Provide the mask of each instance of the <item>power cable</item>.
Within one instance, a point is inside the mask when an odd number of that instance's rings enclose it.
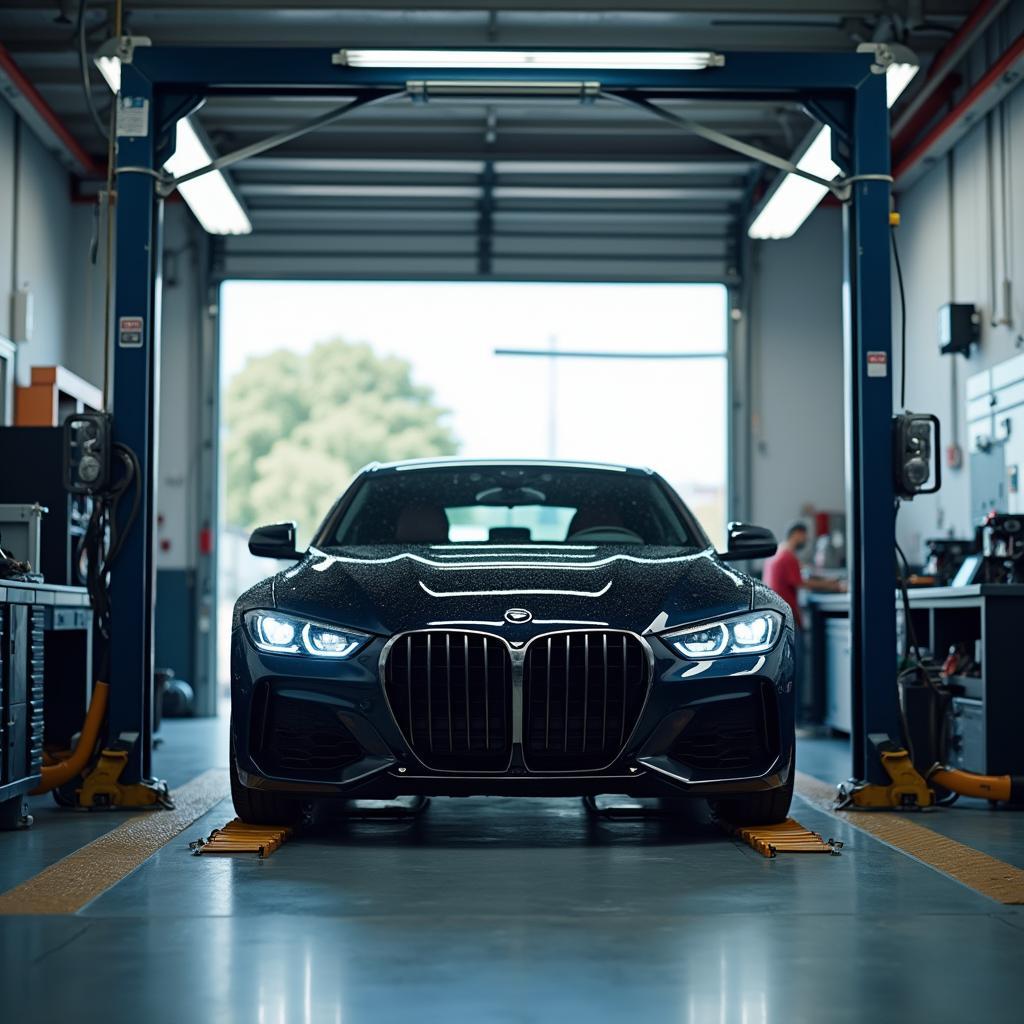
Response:
[[[101,136],[106,140],[109,135],[108,129],[96,108],[88,69],[89,65],[87,50],[86,31],[86,15],[88,7],[88,0],[80,0],[79,5],[76,30],[79,67],[84,95],[89,114]]]
[[[896,238],[896,228],[894,224],[890,232],[892,251],[894,257],[900,302],[901,322],[901,360],[900,403],[901,409],[906,410],[906,391],[907,329],[907,311],[903,275]]]

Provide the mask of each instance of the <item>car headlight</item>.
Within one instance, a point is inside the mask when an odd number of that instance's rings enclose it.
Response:
[[[777,612],[768,610],[748,614],[725,620],[672,631],[661,635],[672,648],[683,656],[690,659],[703,660],[724,656],[765,653],[774,646],[781,632],[782,616]]]
[[[257,648],[270,653],[307,655],[318,657],[341,659],[349,658],[370,639],[367,635],[351,630],[312,622],[279,612],[253,611],[246,614],[245,621],[250,637]]]

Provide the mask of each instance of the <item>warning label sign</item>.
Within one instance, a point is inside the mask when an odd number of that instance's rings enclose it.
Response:
[[[888,360],[887,353],[880,351],[867,351],[867,377],[886,377],[888,373]]]
[[[124,316],[119,318],[118,342],[120,347],[142,348],[143,343],[143,328],[144,322],[142,317]]]
[[[116,109],[116,133],[117,137],[136,138],[145,137],[149,131],[149,101],[141,97],[121,96]]]

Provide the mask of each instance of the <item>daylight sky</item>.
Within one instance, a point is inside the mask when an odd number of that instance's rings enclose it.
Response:
[[[726,289],[715,285],[436,283],[308,283],[226,282],[221,293],[223,382],[241,369],[248,357],[284,348],[300,352],[333,337],[369,342],[378,352],[400,355],[413,363],[415,380],[432,387],[439,402],[451,411],[451,422],[464,455],[484,457],[556,457],[627,462],[653,466],[684,492],[692,485],[721,486],[726,474],[726,360],[559,359],[495,355],[496,348],[663,352],[726,352]]]

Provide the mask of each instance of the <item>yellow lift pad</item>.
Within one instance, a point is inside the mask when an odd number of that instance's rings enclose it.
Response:
[[[839,854],[844,843],[832,839],[824,840],[820,834],[808,830],[790,817],[782,824],[768,825],[741,826],[722,821],[723,827],[734,836],[746,843],[763,856],[773,858],[780,852]]]
[[[213,830],[208,839],[199,839],[189,844],[189,848],[197,855],[215,853],[257,853],[261,860],[271,855],[292,835],[293,829],[285,826],[269,826],[245,824],[236,818],[222,828]]]

